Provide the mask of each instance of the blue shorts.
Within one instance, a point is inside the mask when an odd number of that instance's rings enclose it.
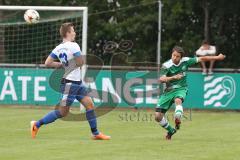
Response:
[[[88,96],[88,90],[86,86],[82,83],[81,84],[69,83],[61,83],[61,86],[60,87],[62,96],[61,97],[61,106],[71,106],[75,99],[76,99],[80,102],[85,96]]]

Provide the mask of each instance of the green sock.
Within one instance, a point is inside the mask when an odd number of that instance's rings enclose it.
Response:
[[[163,128],[165,128],[168,132],[173,133],[174,131],[174,129],[168,122],[165,127],[164,125]]]
[[[168,131],[168,132],[173,133],[175,129],[169,124],[168,120],[167,120],[164,116],[160,122],[160,125]]]

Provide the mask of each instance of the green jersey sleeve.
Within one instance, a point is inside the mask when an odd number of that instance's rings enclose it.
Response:
[[[192,58],[189,58],[187,62],[188,66],[194,65],[194,64],[198,63],[198,58],[196,57]]]
[[[162,65],[160,72],[160,76],[164,76],[165,75],[166,76],[168,72],[168,70],[166,66]]]

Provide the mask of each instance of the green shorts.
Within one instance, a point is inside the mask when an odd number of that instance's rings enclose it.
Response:
[[[157,104],[156,110],[157,112],[161,112],[164,113],[168,111],[174,102],[175,99],[178,98],[182,98],[180,99],[184,100],[187,94],[188,90],[188,89],[184,87],[182,88],[174,89],[168,92],[164,92],[160,97]]]

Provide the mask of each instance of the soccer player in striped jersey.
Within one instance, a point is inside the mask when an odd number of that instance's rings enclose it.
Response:
[[[193,65],[200,62],[205,62],[215,60],[221,61],[226,57],[222,54],[217,55],[219,56],[208,56],[191,58],[187,57],[183,57],[184,55],[184,51],[181,47],[177,46],[175,46],[172,50],[172,52],[171,59],[162,64],[159,81],[162,83],[166,83],[166,88],[164,92],[159,98],[156,109],[155,116],[155,120],[160,123],[160,125],[168,131],[166,137],[167,140],[171,139],[172,135],[176,133],[176,132],[180,127],[181,122],[181,118],[183,114],[183,109],[182,104],[187,94],[188,90],[186,78],[186,70],[187,72],[189,66]],[[172,127],[169,123],[165,116],[165,113],[169,110],[173,103],[175,104],[175,112],[174,116],[175,120],[175,128]]]
[[[92,134],[92,138],[96,140],[109,140],[111,136],[107,136],[99,132],[97,128],[97,121],[96,116],[94,110],[94,105],[92,99],[88,96],[88,92],[86,87],[83,83],[80,73],[80,68],[84,63],[84,57],[82,57],[80,48],[78,44],[74,42],[76,34],[74,29],[74,25],[71,23],[65,23],[61,25],[60,34],[63,39],[62,43],[57,46],[51,53],[45,61],[45,65],[49,67],[56,67],[54,68],[64,67],[65,71],[62,79],[60,89],[61,87],[61,92],[62,96],[60,102],[60,107],[50,112],[41,119],[37,121],[31,121],[31,132],[32,138],[35,138],[38,131],[41,126],[51,123],[60,118],[65,117],[68,113],[71,105],[76,98],[86,109],[86,119],[88,120],[91,130]],[[59,60],[60,62],[54,61]]]

